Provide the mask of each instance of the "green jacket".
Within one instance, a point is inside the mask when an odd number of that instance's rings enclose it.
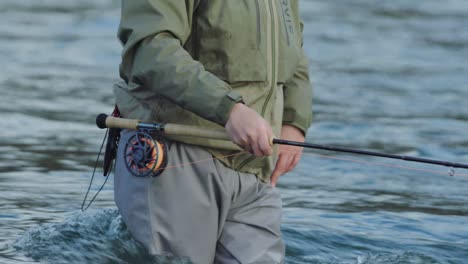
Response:
[[[311,102],[312,92],[308,75],[308,61],[302,50],[302,24],[299,17],[298,0],[122,0],[122,13],[118,36],[123,45],[122,60],[120,74],[123,80],[115,85],[116,103],[124,116],[150,122],[176,123],[218,128],[226,123],[231,109],[236,102],[243,102],[261,114],[271,125],[275,134],[279,136],[281,124],[291,124],[306,132],[311,122]],[[247,153],[232,156],[233,150],[223,150],[223,141],[187,138],[174,138],[182,142],[203,146],[226,165],[236,170],[255,174],[265,182],[274,168],[275,155],[259,159]]]

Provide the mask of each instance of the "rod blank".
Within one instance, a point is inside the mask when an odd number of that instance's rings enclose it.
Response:
[[[456,163],[445,161],[436,160],[423,158],[412,157],[410,156],[396,155],[377,152],[364,150],[348,148],[332,146],[298,142],[279,139],[273,139],[273,144],[279,144],[295,146],[308,148],[315,149],[348,153],[371,156],[381,157],[385,158],[402,160],[421,163],[431,164],[445,166],[455,168],[459,168],[468,169],[468,164]]]

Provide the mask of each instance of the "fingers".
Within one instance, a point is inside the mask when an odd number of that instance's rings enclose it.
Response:
[[[261,132],[257,132],[258,136],[257,138],[253,138],[249,140],[243,145],[243,149],[259,157],[264,156],[268,156],[272,154],[273,152],[272,146],[270,144],[267,136],[264,137],[265,133],[260,131]],[[266,135],[268,135],[268,133],[266,133]]]
[[[225,127],[233,142],[240,146],[243,149],[257,156],[267,156],[272,154],[273,150],[270,144],[270,139],[273,134],[271,127],[257,112],[242,104],[236,104],[231,112]]]
[[[302,152],[297,152],[293,159],[292,164],[291,162],[292,167],[291,170],[295,168],[299,162],[301,158],[302,154]]]
[[[274,188],[276,186],[276,182],[277,182],[280,176],[287,172],[288,165],[289,161],[288,162],[289,157],[287,155],[279,154],[277,162],[274,170],[271,177],[271,184]]]
[[[272,134],[273,134],[270,127],[269,126],[265,126],[262,130],[259,131],[257,139],[250,143],[257,146],[257,152],[253,153],[257,156],[267,156],[272,155],[273,151],[272,147],[269,140]]]
[[[271,182],[272,186],[275,186],[278,180],[281,175],[290,171],[296,167],[300,160],[302,153],[302,148],[281,145],[278,150],[278,160],[274,171],[271,177]],[[294,141],[302,142],[306,141],[304,135],[301,130],[291,125],[282,125],[281,136],[282,138]]]
[[[291,148],[287,146],[281,146],[279,149],[278,159],[274,170],[271,176],[271,184],[274,188],[275,187],[277,182],[278,181],[280,176],[294,169],[299,162],[301,157],[301,152]]]

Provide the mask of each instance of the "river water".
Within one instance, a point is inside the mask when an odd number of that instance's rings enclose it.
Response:
[[[0,5],[0,91],[0,259],[0,263],[188,263],[184,260],[165,256],[151,258],[132,240],[113,204],[112,177],[89,210],[82,214],[80,208],[104,132],[95,127],[94,120],[98,112],[110,113],[113,106],[111,86],[117,78],[120,48],[115,36],[119,17],[119,2],[110,0],[1,0]],[[309,142],[374,150],[389,153],[468,163],[468,4],[466,0],[383,1],[361,0],[303,0],[302,13],[305,24],[305,49],[310,60],[314,89],[314,122],[307,137]],[[296,170],[282,178],[279,184],[283,197],[284,213],[283,231],[287,246],[287,263],[351,264],[418,263],[468,263],[468,171],[456,169],[451,177],[448,168],[330,152],[307,150]],[[91,190],[93,195],[105,179],[98,174]]]

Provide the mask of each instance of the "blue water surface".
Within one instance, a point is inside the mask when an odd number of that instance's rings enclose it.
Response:
[[[168,256],[150,257],[132,238],[113,204],[112,177],[89,210],[82,214],[80,208],[104,132],[95,127],[94,118],[99,112],[109,113],[113,108],[112,85],[117,79],[121,48],[116,36],[120,13],[118,1],[106,0],[1,0],[0,5],[0,60],[3,66],[0,75],[0,118],[2,126],[0,137],[0,263],[190,263],[187,259]],[[304,24],[304,47],[311,65],[310,72],[314,88],[314,121],[307,137],[308,142],[366,149],[388,153],[468,163],[468,63],[468,2],[464,0],[435,1],[305,0],[300,2]],[[284,217],[282,228],[287,246],[287,263],[351,264],[426,263],[450,264],[468,263],[468,171],[459,169],[450,172],[449,168],[307,149],[297,169],[282,178],[279,184],[283,199]],[[105,178],[98,175],[91,189],[92,194],[98,190]]]

